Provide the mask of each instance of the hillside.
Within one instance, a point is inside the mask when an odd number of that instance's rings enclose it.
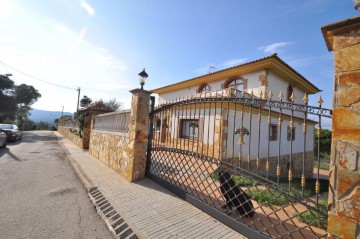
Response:
[[[38,122],[43,121],[48,123],[52,125],[54,124],[54,120],[61,117],[62,114],[61,111],[50,111],[34,109],[31,109],[29,119],[35,122]],[[68,115],[72,116],[74,114],[69,112],[64,112],[63,115]]]

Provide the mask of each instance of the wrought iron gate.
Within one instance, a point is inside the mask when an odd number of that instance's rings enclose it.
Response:
[[[319,107],[307,105],[308,99],[305,94],[304,104],[295,104],[293,95],[286,103],[281,93],[278,100],[273,100],[271,92],[265,96],[256,97],[252,94],[227,89],[215,92],[199,93],[185,99],[178,99],[164,104],[152,109],[150,115],[150,128],[146,175],[152,179],[240,233],[250,238],[317,238],[326,237],[327,209],[323,204],[323,191],[327,192],[328,185],[326,180],[322,180],[317,171],[317,177],[313,180],[313,161],[320,163],[320,139],[314,147],[313,133],[321,137],[322,117],[331,118],[331,110],[322,108],[322,98],[319,99]],[[315,147],[317,157],[312,156]]]

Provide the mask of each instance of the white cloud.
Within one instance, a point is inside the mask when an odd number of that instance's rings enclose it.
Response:
[[[0,3],[0,18],[5,18],[5,19],[9,17],[14,15],[14,13],[13,8],[14,8],[12,4],[13,4],[11,0],[1,0]]]
[[[241,58],[237,59],[233,59],[223,62],[225,63],[220,64],[220,67],[225,68],[226,68],[238,65],[245,63],[248,59],[246,58]]]
[[[54,24],[56,26],[54,27],[55,29],[56,30],[61,33],[68,36],[72,35],[75,32],[71,31],[73,30],[64,25],[60,23]]]
[[[265,53],[269,53],[273,54],[274,53],[278,53],[280,48],[284,47],[293,43],[289,42],[277,42],[279,43],[275,43],[268,45],[259,47],[258,49],[264,52]]]
[[[95,14],[95,10],[91,7],[89,3],[88,3],[84,0],[81,1],[81,6],[85,9],[90,16],[93,16]]]
[[[42,15],[27,15],[27,21],[25,25],[23,19],[13,19],[2,32],[3,40],[17,39],[12,42],[1,42],[0,47],[0,60],[14,68],[8,67],[0,63],[0,74],[11,73],[16,84],[23,83],[33,85],[43,96],[32,106],[37,109],[54,110],[60,110],[63,105],[65,111],[73,113],[76,109],[77,93],[76,88],[81,87],[81,97],[86,94],[94,100],[99,99],[107,100],[116,97],[118,101],[123,102],[125,107],[129,107],[131,98],[129,90],[138,87],[138,82],[128,79],[133,79],[128,70],[127,64],[121,59],[113,55],[110,49],[106,50],[103,46],[92,44],[86,40],[86,27],[76,31],[64,24]],[[23,74],[19,70],[40,79],[39,81]],[[61,88],[51,84],[60,85],[74,89]],[[18,15],[26,15],[22,8]],[[52,83],[48,85],[40,80]]]
[[[66,55],[63,60],[65,61],[69,59],[75,52],[80,46],[81,42],[82,42],[86,33],[87,29],[86,27],[83,27],[82,31],[81,31],[73,45]]]
[[[0,42],[12,42],[16,40],[16,37],[8,35],[0,35]]]

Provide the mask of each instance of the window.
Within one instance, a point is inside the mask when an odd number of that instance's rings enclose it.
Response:
[[[291,85],[289,85],[287,91],[287,99],[288,101],[292,101],[291,99],[291,95],[292,96],[294,91],[293,90],[293,86]]]
[[[269,140],[272,141],[276,141],[277,139],[278,126],[275,124],[271,124],[269,130]]]
[[[231,88],[235,90],[242,91],[243,91],[243,84],[244,84],[243,80],[239,79],[235,79],[227,83],[225,83],[225,87],[223,88]]]
[[[210,90],[211,90],[209,85],[205,83],[204,83],[200,85],[197,91],[197,93],[206,92],[210,92]]]
[[[288,141],[293,140],[291,141],[295,140],[295,127],[291,129],[290,128],[288,125],[287,132],[287,139]]]
[[[198,137],[199,127],[198,120],[196,119],[181,119],[180,122],[180,138],[197,139]]]

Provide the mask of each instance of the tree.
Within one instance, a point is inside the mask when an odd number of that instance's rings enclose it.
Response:
[[[31,108],[31,105],[35,103],[41,96],[41,95],[33,86],[25,84],[20,84],[22,85],[15,86],[15,91],[17,107],[16,116],[17,122],[19,127],[22,128],[24,119],[27,119]]]
[[[26,131],[33,130],[36,128],[36,125],[32,120],[28,119],[24,119],[22,125],[22,130]]]
[[[32,104],[36,102],[41,95],[33,86],[24,84],[19,85],[15,85],[14,82],[5,75],[0,75],[0,122],[3,122],[7,120],[13,121],[13,120],[17,119],[19,127],[22,128],[23,121],[28,118],[29,111]]]
[[[16,102],[19,105],[23,106],[25,105],[30,106],[36,102],[41,96],[41,95],[33,86],[24,84],[20,84],[22,85],[15,86]]]
[[[332,133],[330,130],[326,129],[321,129],[320,142],[320,156],[323,157],[330,155],[331,146],[332,138]],[[315,156],[317,156],[318,146],[318,139],[317,130],[315,130],[314,135],[314,150]]]
[[[15,87],[14,83],[8,76],[4,75],[0,75],[0,122],[2,122],[7,118],[13,120],[15,119],[15,112],[17,107],[15,97]]]
[[[121,102],[117,102],[116,98],[112,98],[114,99],[111,99],[105,102],[104,104],[111,109],[115,111],[119,110],[123,108],[123,103]]]
[[[91,103],[92,103],[92,99],[88,97],[85,95],[84,95],[82,99],[80,101],[80,105],[81,107],[85,107]]]
[[[37,129],[40,130],[49,130],[50,127],[48,123],[43,121],[41,121],[36,124],[37,125]]]

